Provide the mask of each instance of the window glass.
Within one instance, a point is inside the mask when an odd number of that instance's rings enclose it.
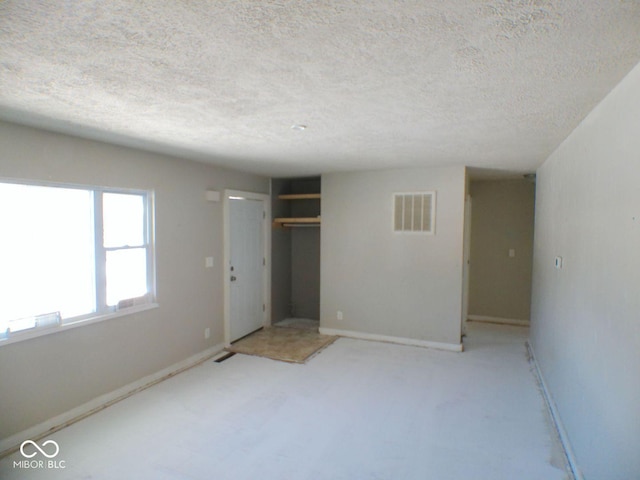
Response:
[[[93,200],[92,192],[83,190],[0,183],[0,223],[2,230],[0,237],[0,290],[2,294],[0,311],[0,331],[6,330],[7,326],[13,331],[33,327],[34,321],[31,317],[59,311],[62,317],[74,317],[95,311],[93,218],[92,213]]]
[[[153,258],[152,236],[147,234],[149,217],[149,193],[124,193],[97,188],[93,189],[6,183],[0,183],[0,340],[8,338],[15,332],[59,326],[69,320],[76,322],[137,304],[133,302],[118,305],[120,301],[145,297],[144,301],[150,301],[154,282],[150,275]]]
[[[106,274],[107,306],[116,306],[119,301],[142,296],[147,293],[147,280],[146,276],[147,266],[147,254],[145,248],[136,248],[132,249],[123,249],[106,252]]]
[[[140,246],[144,244],[144,200],[143,195],[112,193],[103,193],[103,214],[104,246],[108,248],[110,247],[131,246]]]

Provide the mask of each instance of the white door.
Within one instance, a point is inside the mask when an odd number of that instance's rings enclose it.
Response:
[[[264,311],[264,292],[263,285],[264,259],[263,226],[264,219],[262,201],[242,198],[229,198],[229,259],[228,272],[230,281],[229,300],[230,310],[229,314],[230,340],[232,342],[259,329],[263,326]]]

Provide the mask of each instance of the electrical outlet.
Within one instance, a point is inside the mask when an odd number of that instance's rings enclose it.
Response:
[[[341,311],[337,311],[337,320],[343,320],[343,312]]]
[[[209,339],[210,337],[210,329],[208,326],[204,331],[204,335],[205,339]]]

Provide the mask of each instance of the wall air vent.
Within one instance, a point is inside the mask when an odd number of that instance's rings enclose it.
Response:
[[[420,192],[418,193],[398,193],[394,194],[394,232],[410,232],[428,234],[435,234],[435,192]]]

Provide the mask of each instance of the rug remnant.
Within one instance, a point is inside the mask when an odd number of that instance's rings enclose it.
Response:
[[[232,352],[264,357],[286,362],[303,364],[314,355],[335,341],[337,337],[333,336],[322,335],[317,332],[298,328],[278,327],[271,327],[256,332],[232,344],[227,350]]]

